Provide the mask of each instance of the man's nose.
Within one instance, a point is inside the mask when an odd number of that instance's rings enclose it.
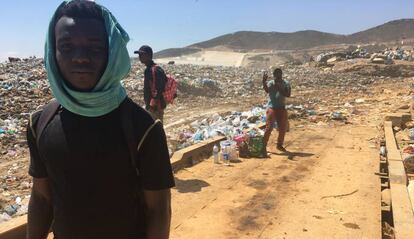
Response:
[[[74,54],[72,58],[72,61],[79,64],[83,64],[88,63],[90,62],[90,58],[89,58],[87,50],[83,49],[77,49]]]

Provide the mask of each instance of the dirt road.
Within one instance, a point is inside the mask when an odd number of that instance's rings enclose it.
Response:
[[[176,174],[177,187],[173,191],[173,216],[171,238],[376,238],[380,238],[380,186],[379,179],[374,173],[378,171],[378,152],[372,140],[379,133],[374,124],[370,125],[354,125],[311,127],[292,130],[287,137],[287,148],[291,153],[287,155],[280,155],[273,146],[270,150],[272,154],[270,159],[246,159],[229,167],[222,165],[214,165],[210,159],[190,168],[181,171]],[[275,141],[275,131],[271,140]]]

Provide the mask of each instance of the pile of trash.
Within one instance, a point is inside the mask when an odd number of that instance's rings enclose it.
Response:
[[[28,210],[28,204],[27,202],[24,204],[21,197],[17,197],[14,202],[14,203],[3,208],[2,213],[0,213],[0,224],[13,218],[13,217],[20,216],[27,214]],[[28,200],[27,198],[26,202]]]
[[[30,197],[30,193],[32,186],[30,180],[27,175],[27,162],[23,161],[19,161],[12,164],[7,165],[2,167],[2,173],[0,177],[0,223],[6,221],[15,216],[23,215],[27,213],[28,206],[28,202]]]
[[[43,66],[43,61],[40,59],[33,58],[28,60],[5,63],[0,63],[0,142],[0,159],[5,155],[12,158],[19,153],[18,147],[23,147],[26,145],[25,140],[25,133],[29,114],[35,111],[41,106],[45,104],[52,98],[46,78],[46,73]]]
[[[414,121],[409,121],[402,124],[400,128],[396,126],[393,128],[396,133],[395,134],[395,138],[396,138],[400,145],[402,158],[403,158],[403,162],[407,173],[414,173],[414,144],[412,143],[414,140]]]
[[[411,50],[407,50],[397,47],[397,48],[393,50],[394,49],[388,48],[386,49],[381,53],[389,59],[398,60],[412,61],[413,59],[413,51]]]
[[[222,116],[216,113],[209,117],[202,120],[198,120],[191,123],[189,128],[185,129],[178,133],[178,138],[175,150],[178,150],[202,141],[208,139],[218,136],[224,136],[229,139],[233,139],[242,134],[246,130],[258,128],[258,125],[265,122],[265,107],[254,107],[251,111],[241,112],[233,112],[228,115]]]
[[[346,59],[347,55],[345,53],[339,52],[330,52],[326,53],[322,53],[317,56],[316,56],[315,60],[318,64],[318,66],[328,65],[334,62],[340,61]]]
[[[179,98],[185,98],[197,96],[214,97],[223,98],[239,96],[246,97],[250,97],[263,87],[261,85],[262,71],[258,69],[238,67],[210,66],[186,65],[161,65],[167,75],[170,75],[178,81],[178,94]],[[143,86],[144,68],[140,63],[134,61],[130,75],[123,82],[129,93],[137,98],[141,98]]]
[[[49,102],[52,97],[47,81],[42,59],[31,59],[23,61],[0,63],[0,159],[5,158],[9,159],[23,154],[20,149],[25,147],[25,133],[29,114],[36,111],[42,106]],[[345,120],[352,112],[343,112],[344,105],[350,101],[344,96],[359,92],[364,93],[367,89],[367,85],[380,81],[385,81],[380,77],[362,77],[353,73],[334,73],[304,66],[286,65],[283,69],[284,78],[291,82],[295,97],[288,100],[288,108],[291,119],[302,119],[314,122],[325,121],[329,119],[338,120]],[[239,67],[220,67],[189,65],[162,65],[166,73],[171,75],[178,80],[178,97],[175,104],[182,108],[203,107],[207,105],[221,105],[226,102],[233,102],[237,104],[241,100],[261,97],[265,99],[265,94],[262,88],[262,81],[263,69]],[[132,70],[126,79],[122,82],[126,88],[129,96],[137,103],[143,105],[143,75],[145,67],[135,60],[132,65]],[[315,92],[327,89],[334,91],[327,91],[323,97]],[[343,55],[329,55],[337,57],[343,57]],[[336,90],[343,92],[337,95]],[[345,107],[346,111],[352,107]],[[327,97],[333,100],[326,101]]]
[[[318,63],[317,66],[328,66],[335,62],[350,59],[354,59],[361,58],[370,59],[370,62],[378,64],[393,64],[395,59],[396,60],[413,61],[413,54],[414,54],[413,50],[409,50],[403,49],[398,47],[394,49],[390,48],[386,48],[385,50],[374,52],[370,52],[366,49],[358,46],[356,50],[352,51],[342,52],[335,52],[321,53],[315,57],[315,61]]]

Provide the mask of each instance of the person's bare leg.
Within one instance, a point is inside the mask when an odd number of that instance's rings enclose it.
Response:
[[[277,149],[281,151],[286,152],[287,150],[283,147],[285,135],[286,134],[287,126],[288,122],[287,111],[286,109],[277,109],[275,113],[277,122],[278,123],[279,133],[277,141]]]
[[[267,152],[267,147],[268,141],[270,137],[271,133],[273,129],[273,127],[275,120],[275,114],[273,109],[268,109],[266,113],[266,126],[264,135],[263,140],[263,150]]]

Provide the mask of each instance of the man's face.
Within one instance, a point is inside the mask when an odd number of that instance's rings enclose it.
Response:
[[[106,68],[108,59],[108,45],[107,34],[103,23],[97,19],[77,18],[72,18],[64,16],[56,22],[55,30],[56,60],[61,73],[67,84],[69,86],[75,90],[82,91],[89,91],[93,89],[101,77]]]
[[[151,61],[151,56],[150,58],[149,54],[145,53],[139,53],[139,58],[140,62],[146,65]]]
[[[282,79],[282,74],[279,72],[274,72],[273,75],[275,80],[277,81],[281,81]]]

